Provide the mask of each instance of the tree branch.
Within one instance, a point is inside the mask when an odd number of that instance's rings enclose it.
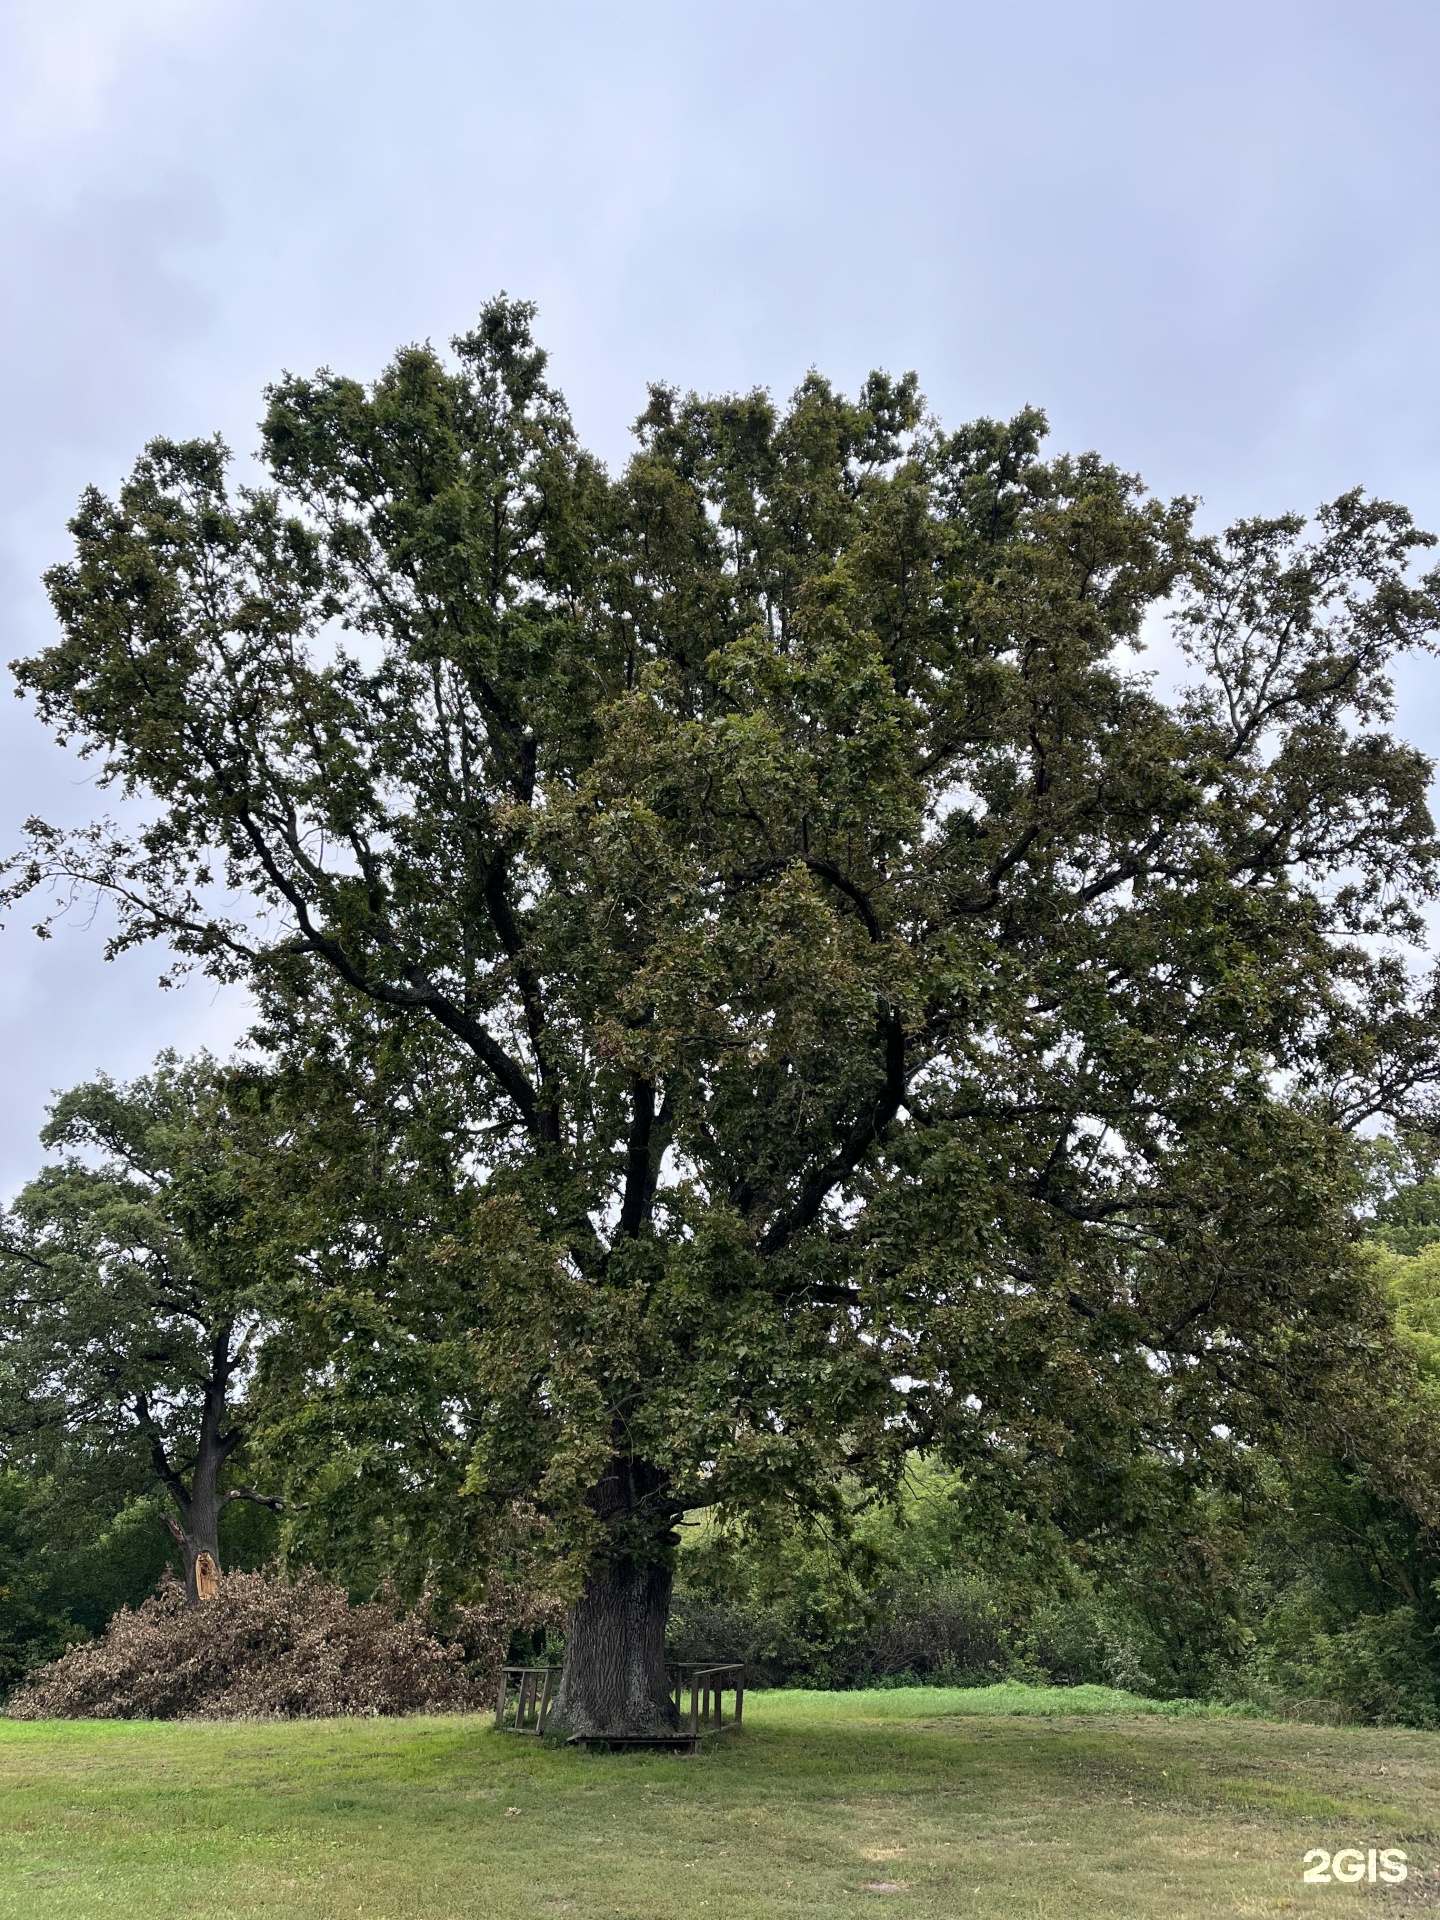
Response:
[[[906,1085],[906,1048],[904,1026],[898,1010],[891,1006],[882,1013],[878,1021],[884,1061],[884,1076],[872,1102],[854,1122],[839,1152],[807,1180],[794,1204],[775,1219],[759,1241],[758,1252],[767,1257],[779,1252],[795,1235],[814,1222],[831,1191],[854,1171],[868,1149],[887,1129],[904,1100]]]
[[[307,1509],[287,1503],[282,1497],[266,1495],[253,1488],[243,1487],[229,1490],[220,1497],[217,1505],[222,1509],[236,1501],[244,1501],[265,1507],[277,1513],[305,1511]]]
[[[135,1397],[135,1405],[137,1425],[150,1441],[150,1453],[153,1469],[180,1509],[182,1515],[188,1518],[190,1507],[190,1496],[181,1477],[174,1469],[169,1459],[161,1433],[152,1416],[147,1395],[139,1392]],[[178,1534],[177,1538],[183,1539],[183,1534]]]
[[[655,1090],[652,1080],[636,1075],[632,1082],[632,1119],[627,1148],[625,1181],[618,1231],[621,1237],[636,1238],[648,1215],[650,1201],[654,1188],[654,1170],[651,1141],[655,1118]]]

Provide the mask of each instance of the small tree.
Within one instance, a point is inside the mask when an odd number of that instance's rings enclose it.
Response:
[[[111,898],[121,947],[149,939],[258,991],[274,1044],[303,1060],[433,1060],[438,1120],[418,1100],[404,1124],[445,1130],[472,1191],[468,1217],[393,1248],[374,1285],[409,1346],[451,1337],[437,1302],[462,1300],[468,1386],[446,1398],[441,1446],[465,1445],[473,1502],[532,1500],[566,1546],[577,1588],[554,1724],[583,1732],[646,1733],[668,1723],[663,1644],[677,1517],[693,1506],[833,1505],[842,1473],[883,1487],[914,1445],[941,1447],[976,1479],[1088,1527],[1134,1523],[1132,1460],[1161,1460],[1188,1477],[1244,1470],[1245,1441],[1325,1421],[1354,1450],[1370,1371],[1393,1365],[1383,1306],[1350,1247],[1353,1127],[1413,1110],[1435,1072],[1434,1000],[1411,991],[1394,942],[1416,936],[1438,872],[1422,757],[1386,735],[1390,659],[1434,631],[1438,585],[1411,576],[1423,536],[1402,509],[1348,493],[1318,516],[1246,522],[1215,541],[1098,457],[1042,459],[1039,414],[945,432],[924,417],[913,380],[872,376],[853,403],[812,375],[783,412],[760,393],[709,402],[655,389],[627,472],[612,481],[579,446],[520,306],[497,301],[448,363],[426,346],[406,349],[371,389],[327,372],[273,389],[263,440],[273,486],[232,494],[220,443],[152,444],[115,500],[88,491],[73,522],[76,556],[49,576],[61,637],[16,670],[45,719],[151,807],[147,827],[32,828],[8,889]],[[1148,615],[1171,611],[1195,674],[1169,705],[1125,663]]]
[[[41,1137],[44,1145],[67,1151],[22,1190],[0,1223],[0,1417],[13,1437],[42,1425],[143,1450],[175,1513],[166,1522],[182,1557],[189,1599],[207,1597],[220,1568],[219,1516],[228,1503],[242,1499],[278,1509],[282,1502],[247,1486],[222,1485],[246,1439],[243,1392],[274,1322],[253,1219],[256,1166],[247,1156],[246,1124],[226,1097],[226,1078],[206,1059],[184,1064],[167,1054],[152,1074],[123,1087],[103,1078],[61,1096]]]

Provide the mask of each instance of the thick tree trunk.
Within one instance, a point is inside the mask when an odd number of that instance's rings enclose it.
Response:
[[[679,1722],[668,1689],[665,1642],[673,1577],[669,1556],[674,1539],[663,1474],[641,1462],[617,1461],[595,1493],[595,1507],[612,1531],[612,1549],[600,1558],[568,1620],[563,1672],[547,1724],[552,1731],[594,1737],[641,1737],[675,1732]]]
[[[563,1673],[548,1722],[554,1731],[594,1736],[642,1736],[673,1732],[679,1723],[669,1694],[665,1656],[665,1635],[673,1574],[668,1567],[654,1564],[642,1567],[625,1558],[596,1570],[569,1618]]]

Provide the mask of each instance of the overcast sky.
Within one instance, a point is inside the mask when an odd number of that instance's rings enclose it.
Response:
[[[783,395],[812,363],[850,387],[871,367],[913,368],[945,421],[1042,404],[1063,447],[1097,447],[1163,490],[1201,493],[1207,520],[1305,506],[1361,482],[1440,527],[1439,7],[1434,0],[1285,4],[1280,0],[1004,0],[727,0],[726,5],[589,0],[0,0],[0,236],[7,285],[0,376],[0,660],[43,644],[50,627],[37,575],[66,549],[64,524],[83,483],[114,486],[147,436],[223,431],[240,450],[252,447],[262,385],[283,368],[373,374],[400,341],[449,338],[501,287],[540,302],[540,332],[587,441],[617,462],[650,377],[708,390],[765,383]],[[103,963],[101,926],[74,925],[43,947],[21,913],[0,936],[0,1189],[27,1175],[49,1093],[97,1070],[135,1073],[164,1045],[226,1047],[245,1022],[241,1000],[203,985],[162,994],[156,954]],[[49,743],[24,706],[0,706],[0,844],[13,846],[25,815],[86,818],[96,801],[84,770]],[[1402,729],[1440,751],[1440,664],[1424,662],[1402,678]]]

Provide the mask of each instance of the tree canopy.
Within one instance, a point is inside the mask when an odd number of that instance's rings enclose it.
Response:
[[[1390,736],[1392,660],[1436,631],[1440,578],[1414,565],[1431,540],[1400,507],[1350,492],[1319,510],[1197,535],[1191,501],[1161,502],[1097,455],[1046,458],[1039,413],[946,431],[925,414],[914,379],[873,374],[852,401],[812,373],[784,409],[761,392],[710,400],[652,388],[630,464],[613,478],[580,445],[521,304],[497,300],[446,357],[407,347],[371,387],[327,371],[274,386],[262,432],[265,486],[232,488],[221,442],[152,442],[115,499],[87,491],[73,524],[75,556],[48,576],[61,636],[15,669],[43,719],[146,809],[69,834],[34,821],[7,892],[110,898],[117,949],[145,941],[254,990],[276,1056],[359,1083],[410,1062],[392,1125],[419,1129],[455,1177],[376,1263],[374,1236],[342,1256],[423,1340],[427,1299],[461,1300],[468,1385],[446,1401],[470,1503],[546,1515],[579,1583],[556,1724],[625,1732],[664,1718],[660,1646],[676,1517],[699,1505],[824,1507],[843,1472],[883,1485],[917,1444],[1084,1525],[1122,1524],[1149,1462],[1242,1475],[1248,1442],[1317,1427],[1354,1448],[1371,1380],[1404,1362],[1352,1235],[1357,1127],[1426,1125],[1436,1064],[1436,992],[1409,967],[1438,878],[1424,756]],[[1190,679],[1165,699],[1131,653],[1167,617]]]
[[[142,1457],[174,1511],[167,1522],[181,1551],[192,1599],[201,1554],[220,1572],[219,1517],[225,1506],[242,1499],[278,1508],[281,1500],[223,1477],[248,1438],[243,1402],[264,1346],[276,1329],[278,1289],[253,1215],[266,1216],[252,1125],[242,1103],[227,1102],[224,1078],[208,1059],[185,1064],[167,1055],[153,1074],[124,1088],[102,1078],[59,1097],[41,1141],[66,1153],[26,1186],[0,1220],[0,1399],[6,1436],[11,1445],[50,1430]]]

